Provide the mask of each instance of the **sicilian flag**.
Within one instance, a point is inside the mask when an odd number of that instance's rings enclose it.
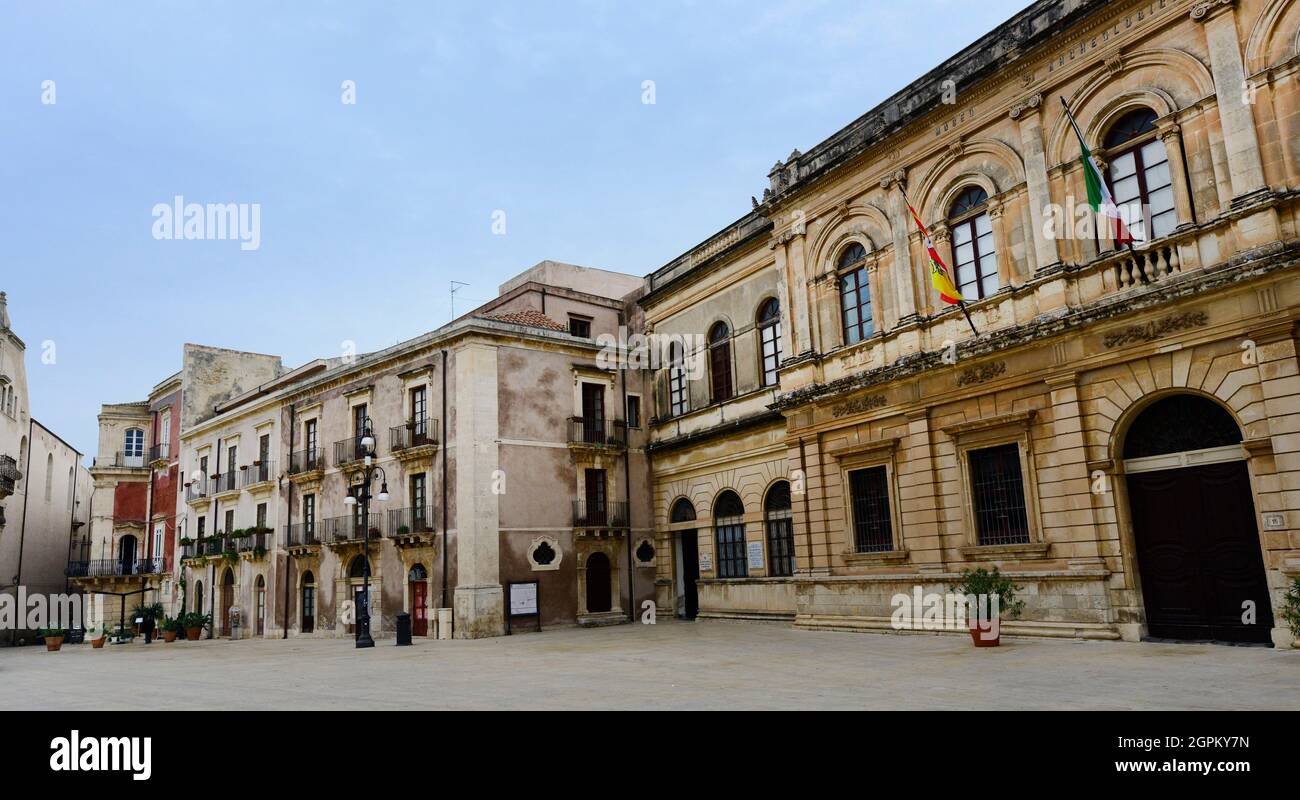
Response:
[[[1078,139],[1081,152],[1080,161],[1084,171],[1089,204],[1093,212],[1114,220],[1115,224],[1114,240],[1117,246],[1132,246],[1134,238],[1128,229],[1085,140],[1074,119],[1063,96],[1061,101],[1073,129]]]
[[[923,234],[926,248],[930,262],[930,272],[932,285],[945,303],[952,305],[964,303],[964,299],[952,281],[949,271],[937,252],[929,235],[919,216],[909,203],[907,207],[913,218]]]

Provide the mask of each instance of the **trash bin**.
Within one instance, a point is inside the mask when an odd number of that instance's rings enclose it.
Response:
[[[408,646],[412,644],[411,623],[411,619],[408,613],[403,612],[396,615],[396,646]]]

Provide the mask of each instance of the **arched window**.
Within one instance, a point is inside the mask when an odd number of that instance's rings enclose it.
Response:
[[[980,299],[994,295],[1000,288],[997,257],[988,206],[988,195],[982,187],[972,186],[961,192],[951,205],[947,216],[952,237],[953,257],[959,291],[966,300]]]
[[[144,465],[144,443],[145,435],[143,429],[137,428],[129,428],[124,433],[123,456],[124,460],[122,466],[135,467]]]
[[[767,541],[768,575],[780,577],[793,575],[795,559],[794,555],[790,484],[786,481],[779,481],[769,489],[764,502],[764,515]]]
[[[683,344],[675,341],[670,344],[669,351],[669,388],[671,416],[678,416],[685,414],[688,409],[688,399],[686,383],[686,373],[684,363]]]
[[[723,402],[732,398],[730,331],[725,322],[716,322],[710,330],[708,338],[709,346],[709,363],[713,402]]]
[[[204,589],[202,581],[196,581],[195,586],[193,612],[202,614],[204,606],[203,602],[204,598]]]
[[[309,571],[303,574],[301,589],[301,606],[302,618],[300,628],[300,633],[312,633],[314,629],[314,624],[316,605],[316,585],[313,573]]]
[[[1164,142],[1158,137],[1155,122],[1158,116],[1152,109],[1142,108],[1127,114],[1111,126],[1104,139],[1108,162],[1107,181],[1114,199],[1134,239],[1140,242],[1169,235],[1177,225],[1171,176]]]
[[[744,512],[743,503],[735,492],[726,490],[717,497],[714,504],[714,518],[717,553],[716,559],[718,577],[725,578],[747,577],[747,562],[745,548]]]
[[[779,303],[775,298],[769,298],[760,306],[757,317],[757,326],[759,331],[761,362],[761,380],[764,387],[778,385],[778,370],[781,357],[781,329]]]
[[[693,521],[697,519],[695,510],[690,501],[685,498],[680,498],[673,505],[670,512],[670,522],[675,523]]]
[[[866,263],[867,251],[862,244],[855,242],[848,245],[840,254],[836,262],[841,297],[844,340],[846,345],[856,344],[870,337],[875,331]]]
[[[366,573],[368,566],[367,560],[365,556],[358,555],[351,561],[349,569],[349,577],[353,579],[361,579],[366,577]]]
[[[54,461],[52,454],[47,454],[45,473],[44,496],[44,502],[49,503],[52,499]]]
[[[1142,411],[1125,436],[1123,453],[1126,460],[1239,445],[1242,440],[1241,430],[1231,414],[1215,402],[1197,395],[1177,394],[1156,401]]]

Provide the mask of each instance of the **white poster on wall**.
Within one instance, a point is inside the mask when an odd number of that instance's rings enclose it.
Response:
[[[700,553],[699,560],[699,568],[700,572],[710,571],[713,569],[712,560],[712,555],[708,552]]]
[[[757,569],[762,569],[764,566],[764,554],[762,542],[747,542],[747,554],[748,568],[752,570]]]

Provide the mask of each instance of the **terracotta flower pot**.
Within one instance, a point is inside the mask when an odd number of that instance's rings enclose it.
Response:
[[[174,642],[177,636],[177,632],[174,630],[165,630],[164,633],[164,642],[169,643]]]
[[[202,632],[202,627],[186,628],[186,639],[192,641],[196,641],[200,639]]]
[[[45,639],[45,643],[48,651],[59,651],[64,641],[64,636],[47,636]]]
[[[969,631],[975,647],[995,647],[1000,645],[1000,626],[997,634],[991,637],[987,637],[986,635],[992,626],[988,624],[981,626],[978,620],[972,619],[969,623]]]
[[[101,637],[91,640],[91,644],[93,649],[99,649],[103,648],[106,642],[106,636],[101,636]]]

